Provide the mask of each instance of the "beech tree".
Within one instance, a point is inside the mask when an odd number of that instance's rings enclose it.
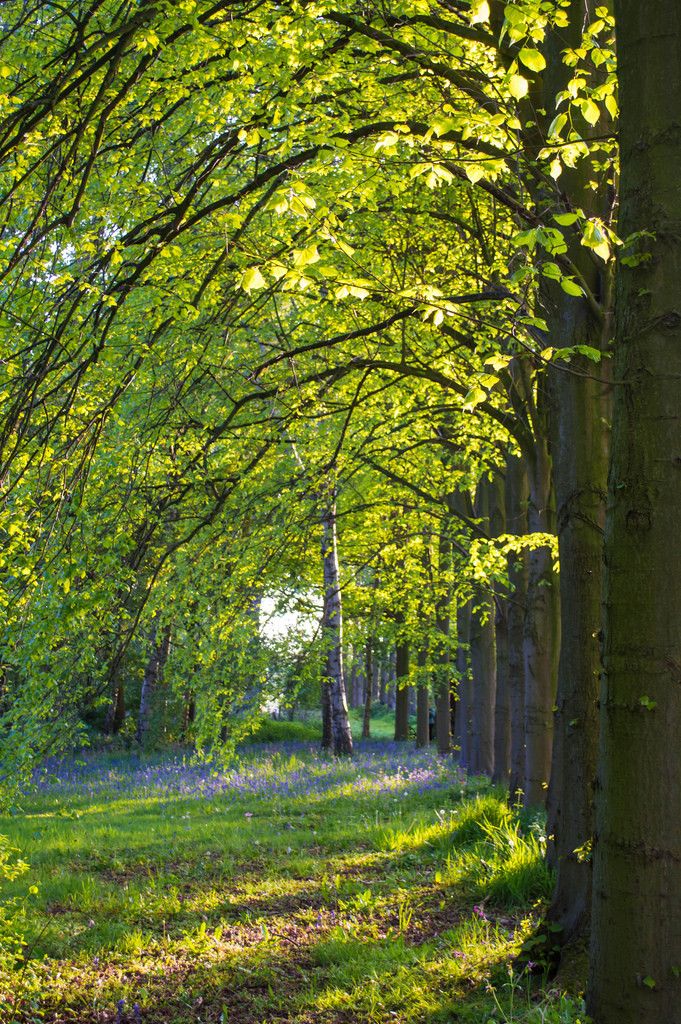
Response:
[[[613,436],[608,498],[604,639],[604,675],[600,701],[601,733],[589,1006],[596,1023],[680,1021],[678,964],[681,940],[675,897],[680,885],[681,841],[679,834],[681,783],[675,755],[681,712],[678,673],[681,654],[677,525],[681,491],[677,462],[681,370],[678,245],[679,195],[676,171],[679,155],[678,111],[681,94],[681,23],[678,5],[668,0],[650,7],[623,0],[617,4],[621,116],[622,201],[619,234],[639,237],[637,253],[619,264],[616,307]]]

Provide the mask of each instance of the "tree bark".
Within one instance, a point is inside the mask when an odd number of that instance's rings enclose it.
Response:
[[[373,638],[369,637],[366,642],[365,655],[365,667],[366,685],[363,717],[362,736],[363,739],[369,739],[371,734],[371,717],[373,686],[372,686],[374,671]]]
[[[395,728],[394,737],[396,741],[404,741],[409,739],[409,689],[408,685],[409,671],[409,647],[407,641],[399,640],[396,649],[395,720]]]
[[[598,736],[597,707],[598,680],[601,666],[600,644],[603,548],[610,410],[607,360],[596,364],[577,354],[568,363],[554,362],[549,373],[551,405],[550,429],[560,562],[561,644],[558,672],[553,755],[548,804],[548,858],[558,875],[547,919],[561,930],[553,934],[561,944],[586,932],[590,915],[592,865],[589,850],[594,828],[594,790]],[[584,344],[604,352],[611,338],[611,270],[580,243],[579,238],[568,237],[569,258],[604,309],[604,319],[596,318],[586,298],[570,297],[557,285],[546,280],[540,292],[551,344],[561,349]],[[599,176],[591,161],[583,159],[573,168],[565,168],[559,180],[570,209],[582,208],[587,215],[607,220],[612,199],[607,187],[593,188]],[[548,56],[547,89],[552,96],[565,88],[574,71],[560,59],[564,46],[578,47],[590,12],[587,0],[573,0],[569,12],[570,23],[552,38]],[[611,130],[606,113],[595,127],[583,121],[578,128],[584,138],[607,135]]]
[[[456,721],[456,743],[460,751],[459,759],[462,767],[471,768],[471,736],[472,678],[470,660],[471,615],[471,600],[457,606],[457,651],[456,656],[458,703]]]
[[[518,555],[510,554],[508,569],[511,592],[508,604],[508,680],[511,727],[511,769],[509,792],[511,802],[515,803],[523,789],[525,772],[525,754],[524,708],[525,684],[523,642],[528,566],[528,555],[524,552]],[[527,518],[528,487],[524,463],[519,457],[509,456],[506,463],[506,515],[508,533],[523,537],[528,531]]]
[[[450,639],[451,604],[451,595],[449,586],[444,586],[437,602],[435,616],[436,648],[434,652],[434,660],[435,728],[438,754],[443,757],[450,754],[452,747],[450,701],[452,685]],[[439,541],[438,562],[438,570],[441,580],[445,580],[451,568],[451,544],[444,528],[441,532]]]
[[[557,658],[559,651],[559,595],[551,551],[547,545],[530,550],[528,557],[528,578],[523,641],[525,688],[525,773],[523,789],[525,807],[545,805],[549,785],[552,753],[553,727],[553,711],[556,694]],[[530,533],[554,533],[554,525],[551,465],[546,437],[535,438],[534,452],[526,462],[529,486],[528,524]]]
[[[681,161],[681,10],[677,0],[658,0],[653,4],[621,0],[617,4],[621,124],[621,237],[643,230],[655,233],[640,244],[651,256],[634,268],[620,265],[616,297],[615,395],[605,543],[604,669],[600,700],[600,729],[591,960],[587,1007],[596,1024],[679,1024],[681,1018],[681,769],[678,752],[681,729],[681,546],[678,541],[681,500],[681,197],[678,180]]]
[[[416,714],[417,718],[416,735],[416,747],[428,747],[430,740],[429,720],[430,702],[430,691],[427,671],[428,657],[428,652],[425,646],[421,646],[417,653],[417,705]]]
[[[494,589],[495,638],[496,646],[496,686],[494,720],[494,770],[492,778],[495,784],[508,786],[510,774],[511,738],[510,701],[508,663],[508,604],[505,588],[497,584]],[[490,532],[492,537],[498,537],[506,532],[505,483],[501,475],[496,475],[490,486]]]
[[[492,589],[488,586],[478,588],[473,600],[470,639],[471,668],[473,680],[472,707],[472,738],[470,767],[473,772],[492,776],[494,769],[494,717],[496,693],[495,605]],[[478,486],[475,505],[475,514],[485,531],[489,533],[490,483],[484,479]]]
[[[335,755],[352,755],[353,746],[348,711],[343,667],[342,646],[342,610],[337,542],[335,500],[332,500],[322,514],[322,534],[321,549],[323,565],[324,587],[323,634],[325,653],[324,683],[328,692],[328,710],[323,707],[323,715],[327,731],[330,727],[332,748]]]

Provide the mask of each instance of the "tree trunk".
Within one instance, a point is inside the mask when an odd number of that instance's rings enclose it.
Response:
[[[155,619],[150,630],[150,651],[143,678],[136,735],[137,741],[143,746],[148,740],[152,721],[154,697],[161,679],[170,649],[170,627],[166,626],[162,629],[160,639],[158,635],[158,626]]]
[[[679,1024],[681,1018],[681,767],[678,750],[681,731],[681,546],[679,542],[679,510],[681,506],[681,196],[678,177],[681,160],[681,10],[677,0],[658,0],[653,4],[621,0],[616,4],[620,74],[621,129],[621,237],[643,230],[655,233],[640,244],[652,257],[634,268],[620,265],[616,303],[615,396],[605,544],[604,672],[600,700],[600,729],[591,960],[588,1007],[596,1024]]]
[[[462,767],[469,769],[471,764],[471,733],[472,679],[470,660],[471,615],[471,600],[457,606],[457,647],[456,662],[458,683],[457,688],[459,698],[456,719],[456,743],[460,750],[459,760]]]
[[[394,737],[396,741],[404,741],[409,739],[409,689],[408,685],[409,671],[409,647],[407,641],[401,640],[397,643],[396,654],[395,728]]]
[[[452,685],[450,637],[451,595],[449,585],[445,586],[442,581],[446,580],[451,568],[451,544],[444,528],[439,538],[438,569],[441,580],[442,591],[437,602],[435,614],[436,645],[434,657],[435,730],[438,754],[444,757],[451,753],[451,729],[450,696]]]
[[[108,735],[115,735],[120,731],[124,724],[126,715],[125,684],[119,673],[121,667],[117,664],[115,671],[112,687],[112,697],[105,717],[104,732]]]
[[[494,720],[494,770],[492,778],[494,783],[508,786],[510,774],[511,739],[510,702],[508,675],[508,605],[505,588],[497,584],[494,589],[495,632],[496,650],[496,686]],[[490,532],[492,537],[498,537],[506,532],[505,486],[503,478],[498,474],[491,483],[490,500]]]
[[[481,588],[474,594],[470,638],[471,667],[473,680],[471,771],[491,776],[494,770],[494,716],[496,693],[495,604],[491,587]],[[478,486],[474,513],[485,531],[489,533],[490,489],[489,481],[483,480]]]
[[[322,717],[330,716],[331,746],[335,755],[351,755],[353,747],[348,712],[343,668],[342,647],[342,611],[336,528],[336,507],[333,499],[322,515],[322,537],[321,548],[323,564],[324,589],[323,633],[325,653],[325,681],[328,691],[328,709]]]
[[[362,739],[370,739],[370,734],[372,699],[374,666],[373,647],[373,638],[369,637],[366,642],[365,661],[366,686],[364,708],[362,734]]]
[[[416,714],[417,718],[416,737],[416,747],[428,747],[430,740],[429,718],[430,706],[429,682],[427,670],[428,658],[428,650],[422,645],[417,654],[417,703]]]
[[[385,654],[383,654],[380,660],[379,675],[379,703],[383,706],[387,706],[388,696],[388,668],[386,663]]]
[[[498,591],[494,599],[495,608],[496,674],[496,689],[494,719],[494,763],[493,782],[508,787],[511,768],[511,731],[508,650],[508,602]]]
[[[525,757],[524,703],[525,689],[523,642],[528,566],[527,553],[510,555],[508,569],[511,592],[508,604],[508,680],[511,727],[511,771],[509,788],[510,802],[515,803],[523,789],[525,772]],[[506,515],[508,533],[523,537],[528,531],[527,518],[528,484],[523,460],[515,456],[509,456],[506,465]]]
[[[525,775],[523,789],[525,807],[545,805],[550,777],[553,731],[553,712],[556,693],[557,658],[559,650],[559,596],[550,547],[544,546],[530,550],[528,558],[528,581],[524,629],[525,720]],[[530,532],[554,533],[554,518],[552,508],[551,466],[546,438],[537,438],[532,456],[527,465],[529,488],[528,524]]]

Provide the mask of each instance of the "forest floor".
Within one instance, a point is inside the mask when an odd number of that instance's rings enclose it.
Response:
[[[513,965],[521,946],[530,940],[551,882],[542,860],[542,822],[517,819],[482,779],[466,779],[455,766],[406,745],[375,741],[362,745],[352,762],[322,757],[312,743],[255,745],[230,769],[193,765],[179,757],[92,756],[56,767],[14,816],[0,819],[0,828],[31,867],[3,889],[3,901],[11,897],[27,944],[22,962],[0,974],[0,1023],[96,1024],[266,1024],[363,1024],[461,1022],[572,1024],[584,1019],[580,999]]]

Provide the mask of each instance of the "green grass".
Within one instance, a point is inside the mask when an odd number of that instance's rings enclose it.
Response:
[[[475,781],[442,791],[346,795],[347,786],[296,797],[169,799],[114,792],[94,796],[34,795],[15,817],[0,819],[0,829],[30,864],[30,871],[4,884],[3,896],[21,901],[18,922],[27,943],[24,958],[0,978],[0,1019],[2,1023],[142,1021],[146,1024],[284,1022],[303,1024],[494,1022],[498,1024],[573,1024],[581,1019],[579,1003],[559,991],[539,992],[535,980],[513,973],[512,961],[535,927],[551,882],[542,860],[542,837],[537,829],[523,830],[498,795]],[[305,756],[281,753],[279,773],[304,771]]]
[[[312,742],[321,741],[321,719],[316,713],[304,721],[290,721],[263,717],[245,743],[276,743],[290,741]],[[394,712],[377,703],[373,705],[370,727],[372,739],[388,740],[394,737]],[[355,741],[361,737],[363,724],[363,708],[352,708],[349,713],[352,734]],[[415,720],[411,723],[415,729]]]

